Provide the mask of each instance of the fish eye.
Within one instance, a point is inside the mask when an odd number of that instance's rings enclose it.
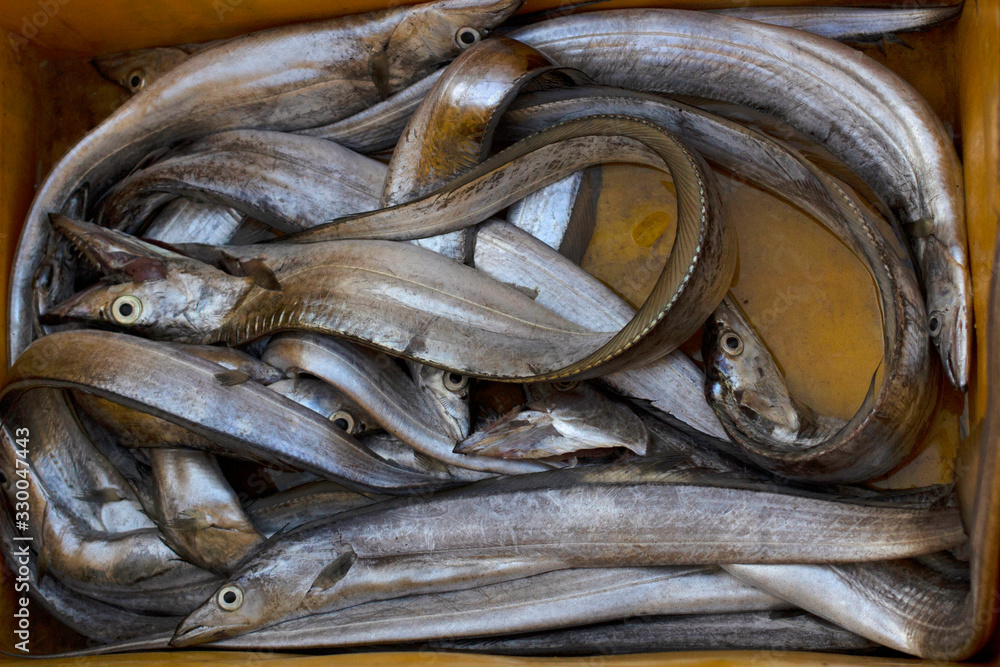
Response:
[[[456,373],[447,373],[443,379],[444,386],[449,392],[458,393],[468,387],[469,383],[469,377]]]
[[[333,425],[349,434],[355,433],[356,422],[351,414],[342,410],[340,410],[330,415],[329,419],[333,424]]]
[[[129,73],[127,80],[128,87],[135,93],[144,87],[145,81],[142,70],[136,69]]]
[[[942,327],[942,320],[940,312],[931,312],[928,322],[929,333],[931,337],[936,337],[941,333]]]
[[[551,385],[558,391],[563,392],[569,391],[577,387],[579,383],[576,381],[561,381],[559,382],[555,382]]]
[[[234,584],[229,584],[219,590],[216,597],[219,607],[226,611],[236,611],[241,607],[244,601],[244,594],[241,588]]]
[[[733,357],[738,356],[743,352],[744,346],[743,339],[733,331],[729,330],[722,333],[721,337],[722,347],[726,354]]]
[[[474,28],[468,27],[462,27],[456,32],[455,39],[456,43],[460,48],[465,49],[480,41],[482,37],[479,31]]]
[[[119,324],[131,324],[137,321],[141,315],[143,307],[140,299],[132,295],[121,295],[113,303],[111,309],[112,318]]]

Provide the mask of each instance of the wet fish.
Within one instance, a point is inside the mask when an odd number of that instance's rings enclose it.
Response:
[[[310,598],[325,604],[337,601],[337,591],[352,590],[352,568],[357,564],[363,581],[373,564],[432,554],[428,569],[413,570],[411,576],[421,576],[426,593],[447,590],[448,579],[435,576],[435,569],[453,553],[474,565],[477,552],[489,558],[522,558],[531,563],[548,560],[550,570],[574,567],[649,566],[743,562],[833,562],[885,559],[938,550],[964,540],[956,508],[917,509],[835,502],[807,495],[789,495],[747,482],[727,489],[725,476],[671,469],[674,461],[642,465],[594,466],[484,481],[416,502],[381,504],[297,529],[273,539],[210,599],[179,626],[173,643],[187,645],[239,634],[282,620]],[[220,607],[228,592],[236,596],[243,604]],[[442,575],[457,577],[463,569],[443,568]],[[454,516],[474,516],[477,520],[455,524]],[[657,507],[652,514],[639,508]]]
[[[378,422],[352,399],[326,382],[306,377],[294,377],[268,386],[268,388],[326,417],[336,426],[351,435],[358,435],[382,429]]]
[[[224,205],[200,202],[184,198],[177,198],[166,204],[142,233],[145,238],[158,240],[169,243],[190,242],[197,238],[200,243],[228,243],[244,223],[244,216]]]
[[[474,257],[476,268],[500,281],[533,293],[535,301],[579,325],[596,330],[604,330],[625,325],[635,315],[635,309],[597,279],[529,234],[501,221],[490,221],[478,227]],[[704,396],[704,373],[681,352],[675,351],[645,365],[604,375],[596,380],[621,394],[632,398],[697,430],[723,440],[729,438]]]
[[[742,104],[768,113],[817,140],[869,182],[909,231],[926,290],[927,325],[952,384],[964,392],[968,380],[971,304],[961,167],[950,136],[923,98],[912,87],[888,69],[850,47],[800,31],[701,12],[659,9],[611,10],[559,18],[518,29],[507,36],[534,46],[565,66],[580,69],[600,83],[629,89],[698,96]]]
[[[163,196],[195,198],[224,206],[282,232],[296,231],[317,225],[333,217],[377,209],[378,200],[372,193],[378,192],[385,180],[386,168],[380,163],[325,140],[282,132],[258,130],[237,130],[211,135],[130,175],[111,191],[101,207],[101,224],[133,233],[143,228],[154,208],[148,204]],[[173,242],[210,242],[193,235]]]
[[[277,463],[349,483],[358,488],[390,488],[400,492],[412,492],[442,485],[440,480],[390,465],[372,454],[324,418],[253,381],[225,386],[217,380],[218,366],[178,350],[132,336],[106,332],[87,330],[57,333],[38,340],[12,368],[0,396],[0,410],[4,410],[19,395],[33,387],[54,385],[76,388],[171,421],[221,445],[231,452],[246,452],[250,459],[266,457]],[[150,383],[150,378],[184,378],[184,384],[171,381]],[[296,437],[291,443],[287,437],[290,425],[294,425]],[[191,396],[199,396],[202,400],[192,401]]]
[[[436,650],[531,656],[561,656],[612,655],[674,651],[730,650],[739,651],[815,651],[845,653],[868,652],[877,649],[879,645],[851,632],[806,613],[787,612],[749,612],[680,616],[646,616],[619,621],[526,634],[520,636],[458,640],[440,640],[429,642],[427,648]]]
[[[167,73],[196,52],[221,44],[225,40],[214,40],[206,42],[163,47],[156,47],[131,50],[99,56],[93,59],[92,64],[104,78],[117,84],[128,92],[134,95]]]
[[[643,93],[598,88],[590,90],[547,91],[519,101],[498,131],[513,139],[564,119],[606,113],[625,113],[646,119],[684,135],[687,142],[709,160],[811,215],[853,251],[869,268],[880,301],[883,324],[883,354],[880,384],[875,381],[855,416],[839,430],[809,431],[811,422],[802,423],[803,431],[794,442],[772,435],[765,420],[759,430],[742,410],[753,410],[750,401],[756,397],[757,408],[768,403],[767,388],[739,388],[745,404],[730,390],[722,403],[729,367],[744,364],[738,348],[727,354],[714,344],[707,357],[709,398],[737,448],[729,450],[783,476],[850,483],[875,478],[897,467],[912,451],[930,415],[936,395],[937,371],[930,363],[922,293],[906,249],[889,224],[874,213],[854,193],[788,147],[759,132],[689,106]],[[748,366],[742,375],[746,379],[759,371]],[[714,327],[713,332],[720,335],[725,327]]]
[[[320,378],[346,394],[377,421],[383,428],[426,456],[457,466],[494,473],[513,474],[543,470],[544,466],[525,463],[506,463],[485,458],[453,453],[456,441],[448,435],[438,413],[395,361],[389,356],[333,338],[306,333],[283,334],[271,340],[262,358],[290,374],[306,373]]]
[[[531,459],[552,457],[590,449],[623,447],[639,455],[645,455],[649,437],[641,419],[625,406],[610,400],[585,384],[549,387],[532,385],[533,400],[480,430],[456,446],[455,452],[512,459]]]
[[[464,45],[455,39],[459,31],[488,32],[520,7],[521,0],[441,0],[436,2],[271,29],[239,37],[193,55],[119,108],[63,157],[37,192],[20,237],[11,282],[8,347],[11,364],[32,340],[34,322],[32,281],[44,253],[49,230],[47,224],[48,214],[62,212],[76,192],[91,202],[98,200],[106,187],[134,168],[143,157],[174,142],[236,128],[265,128],[285,132],[328,124],[357,112],[429,74],[463,50]]]
[[[154,482],[157,523],[163,532],[168,545],[186,560],[206,570],[224,575],[230,573],[247,557],[263,544],[265,538],[253,525],[243,510],[238,498],[226,479],[214,456],[206,452],[186,449],[152,449],[148,451]]]
[[[727,16],[801,30],[823,37],[843,41],[873,41],[895,33],[922,29],[948,21],[958,16],[961,10],[961,4],[941,7],[904,7],[882,8],[852,7],[737,7],[707,11]]]
[[[307,483],[254,500],[247,504],[245,509],[256,527],[268,536],[283,530],[288,530],[318,519],[327,519],[336,514],[363,507],[388,499],[388,496],[358,492],[333,482],[321,481]]]

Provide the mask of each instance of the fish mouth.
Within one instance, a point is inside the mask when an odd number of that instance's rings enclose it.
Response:
[[[179,624],[173,636],[168,643],[171,646],[180,648],[192,646],[208,642],[214,640],[224,639],[235,633],[229,629],[202,625],[197,622],[190,622],[186,620]]]

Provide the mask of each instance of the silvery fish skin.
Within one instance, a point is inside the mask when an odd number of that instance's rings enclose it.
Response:
[[[264,360],[290,374],[306,373],[320,378],[345,393],[378,421],[383,428],[423,454],[451,465],[500,474],[515,474],[545,470],[544,466],[528,463],[502,462],[486,458],[454,453],[455,440],[449,437],[438,413],[401,368],[387,355],[330,337],[307,333],[282,334],[272,339],[263,356]]]
[[[971,306],[961,167],[951,137],[925,101],[912,87],[885,67],[846,45],[796,30],[702,12],[656,9],[616,10],[558,18],[516,30],[508,35],[540,49],[563,65],[578,68],[600,83],[638,90],[698,96],[742,104],[770,114],[814,138],[868,181],[905,225],[913,225],[913,246],[926,287],[927,324],[952,384],[964,392],[968,380]]]
[[[93,59],[92,64],[104,78],[117,84],[128,92],[134,95],[170,71],[194,53],[219,44],[225,40],[215,40],[208,42],[130,50],[99,56]]]
[[[174,628],[181,617],[138,613],[126,610],[112,604],[88,597],[70,589],[53,576],[46,576],[39,581],[37,545],[17,540],[14,528],[14,519],[4,502],[0,519],[0,534],[3,556],[10,570],[18,579],[18,583],[26,582],[31,595],[52,616],[71,629],[93,640],[104,643],[110,643],[158,634]],[[8,433],[2,432],[0,438],[6,438]]]
[[[336,514],[363,507],[388,499],[388,496],[361,493],[330,481],[321,481],[303,484],[250,502],[245,508],[254,525],[269,537],[277,532],[294,528],[314,520],[328,518]]]
[[[0,410],[5,410],[18,395],[34,387],[55,385],[80,389],[170,421],[195,432],[231,452],[247,452],[250,459],[270,458],[279,466],[291,467],[368,489],[387,488],[404,494],[441,486],[441,480],[393,466],[375,456],[327,420],[251,380],[226,387],[217,380],[218,366],[192,355],[132,336],[100,331],[81,330],[53,334],[39,339],[11,369],[0,397]],[[150,384],[149,377],[171,378],[184,377],[184,384],[169,381]],[[297,437],[290,443],[286,434],[293,423]],[[197,402],[190,401],[192,394],[203,399]]]
[[[843,653],[866,652],[877,649],[880,645],[809,614],[794,612],[744,612],[700,615],[640,617],[621,621],[531,633],[518,636],[429,642],[426,649],[524,656],[559,656],[612,655],[674,651],[730,650],[737,651],[817,651]]]
[[[304,329],[356,338],[371,346],[468,375],[521,378],[559,371],[614,338],[614,332],[591,333],[551,313],[518,291],[428,250],[407,244],[383,241],[359,241],[211,248],[207,252],[255,271],[255,277],[238,277],[207,264],[95,225],[60,219],[59,228],[99,264],[114,272],[119,269],[141,280],[97,285],[77,295],[49,314],[74,319],[109,322],[146,335],[198,343],[224,342],[235,346],[281,330]],[[465,341],[474,335],[483,347],[470,348]],[[167,279],[145,280],[150,273]]]
[[[12,323],[8,343],[9,359],[13,362],[32,340],[33,314],[32,281],[44,253],[48,234],[47,215],[62,211],[74,194],[83,191],[91,201],[99,199],[104,187],[126,174],[148,153],[178,141],[236,128],[265,127],[272,130],[289,131],[328,124],[357,112],[433,72],[463,49],[455,38],[459,31],[470,28],[481,33],[495,27],[520,7],[522,0],[444,0],[425,4],[272,29],[239,37],[193,55],[119,108],[63,157],[37,192],[20,237],[12,278],[8,321]]]
[[[143,227],[150,212],[148,202],[162,196],[192,197],[229,207],[240,214],[285,232],[307,229],[329,219],[375,209],[379,202],[371,193],[380,191],[387,170],[383,164],[326,140],[287,133],[261,130],[236,130],[211,135],[132,174],[117,185],[101,205],[101,224],[134,233]],[[193,236],[177,241],[212,242]]]
[[[717,346],[725,326],[713,327],[709,337],[707,395],[733,442],[738,445],[733,451],[778,474],[817,481],[858,482],[886,474],[909,456],[930,416],[938,378],[937,367],[930,364],[925,313],[921,291],[906,250],[890,225],[871,211],[853,192],[791,149],[761,133],[697,109],[647,94],[603,88],[588,90],[552,91],[526,96],[508,114],[504,136],[517,137],[551,123],[597,113],[624,113],[644,118],[677,132],[707,159],[806,212],[836,236],[868,266],[880,301],[883,326],[882,382],[876,386],[875,381],[857,413],[845,428],[812,433],[805,422],[800,436],[793,435],[799,424],[788,425],[791,441],[772,434],[765,422],[759,428],[741,412],[756,395],[758,407],[768,403],[766,381],[751,392],[741,386],[747,405],[741,406],[728,381],[737,377],[728,371],[731,366],[747,365],[741,375],[749,379],[758,368]]]
[[[726,565],[727,571],[749,583],[759,586],[804,609],[869,639],[899,651],[927,659],[950,659],[955,655],[951,646],[957,636],[965,635],[968,583],[950,579],[912,561],[885,561],[885,562],[830,565]]]
[[[538,191],[511,205],[507,212],[506,219],[508,223],[525,231],[554,249],[559,250],[568,229],[571,215],[583,180],[584,172],[577,172]]]
[[[641,419],[625,406],[610,400],[585,384],[573,386],[546,386],[532,385],[533,400],[488,425],[457,445],[455,451],[464,454],[474,454],[511,459],[532,459],[552,457],[590,449],[623,447],[639,455],[646,454],[649,436]]]
[[[380,601],[283,622],[260,631],[212,643],[207,646],[251,648],[266,645],[281,649],[374,645],[496,635],[531,631],[652,614],[694,614],[777,610],[789,608],[789,604],[742,583],[713,567],[610,568],[557,571],[465,590]]]
[[[867,41],[881,38],[887,34],[923,29],[950,20],[958,16],[962,8],[960,4],[946,7],[904,7],[882,8],[844,7],[738,7],[708,11],[718,14],[805,31],[826,38],[844,41]]]
[[[475,267],[498,280],[534,292],[535,301],[579,325],[598,330],[623,326],[634,316],[635,310],[609,288],[582,269],[535,238],[509,224],[499,221],[490,221],[478,227],[474,256]],[[704,373],[681,352],[676,351],[648,364],[602,376],[599,380],[620,394],[641,401],[699,431],[723,440],[728,440],[728,435],[704,397]]]
[[[325,381],[304,377],[296,377],[268,385],[268,388],[316,412],[330,420],[335,425],[352,436],[379,430],[381,426],[371,415],[343,392],[338,390]]]
[[[148,451],[154,482],[154,493],[157,521],[169,546],[186,560],[204,569],[218,574],[227,575],[264,542],[264,536],[254,527],[222,472],[214,456],[206,452],[184,449],[153,449]]]
[[[785,495],[772,486],[742,482],[736,487],[719,486],[733,480],[721,474],[671,469],[676,460],[642,465],[592,466],[478,482],[453,491],[406,503],[392,501],[341,515],[328,522],[315,522],[274,538],[217,592],[219,597],[231,592],[244,600],[238,608],[224,608],[214,596],[180,625],[174,643],[186,645],[238,634],[282,620],[296,609],[311,593],[351,586],[353,564],[391,563],[429,553],[436,564],[456,556],[469,560],[474,573],[476,557],[525,559],[529,563],[547,562],[549,570],[577,567],[654,566],[743,562],[833,562],[887,559],[940,550],[965,539],[956,508],[910,509],[823,500],[811,495]],[[411,573],[442,591],[448,582],[435,578],[434,566]],[[476,517],[475,521],[455,524],[454,516]],[[453,567],[441,573],[455,577]]]
[[[384,459],[402,467],[430,474],[445,474],[456,480],[467,481],[476,481],[488,476],[481,472],[467,468],[447,464],[435,458],[425,455],[390,433],[384,431],[371,434],[362,439],[362,444],[376,454]],[[554,467],[550,463],[547,467]]]
[[[448,66],[413,114],[392,154],[382,195],[381,206],[393,206],[411,201],[429,193],[466,172],[486,158],[492,142],[492,132],[508,103],[524,88],[542,77],[554,77],[559,73],[557,65],[539,52],[518,42],[501,37],[474,44]],[[440,236],[414,240],[419,244],[465,264],[468,254],[468,231],[463,229]],[[571,82],[569,75],[562,74],[561,81]]]
[[[46,484],[48,467],[36,468],[30,457],[30,442],[27,457],[20,457],[22,447],[17,445],[17,428],[27,428],[37,438],[47,435],[54,436],[68,448],[87,447],[84,432],[67,424],[47,426],[44,415],[37,414],[32,399],[45,400],[45,393],[55,390],[44,389],[41,396],[33,397],[28,393],[21,401],[5,403],[5,424],[0,460],[6,482],[5,491],[16,512],[24,512],[25,501],[17,499],[15,479],[29,479],[27,507],[27,535],[38,556],[35,564],[39,577],[54,576],[72,590],[137,611],[171,615],[184,614],[198,594],[217,585],[215,576],[179,559],[175,553],[161,541],[160,532],[147,518],[143,524],[129,518],[107,530],[97,529],[78,517],[61,499]],[[108,505],[108,518],[136,513],[134,492],[122,497],[118,488],[95,489],[88,500],[98,506]],[[92,468],[103,464],[99,456],[94,456]]]
[[[168,202],[143,232],[143,236],[148,239],[154,239],[169,243],[180,242],[190,242],[197,238],[200,242],[221,244],[229,241],[244,222],[243,216],[231,208],[218,204],[199,202],[184,198],[178,198]]]

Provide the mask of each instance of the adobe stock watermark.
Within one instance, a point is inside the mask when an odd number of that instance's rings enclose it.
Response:
[[[72,0],[38,0],[37,4],[38,10],[31,14],[22,17],[18,32],[7,31],[7,40],[13,50],[17,53],[27,46],[59,13],[64,6]]]

